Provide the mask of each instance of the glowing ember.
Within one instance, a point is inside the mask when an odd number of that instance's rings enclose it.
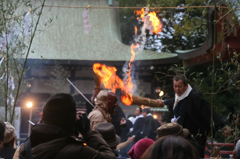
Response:
[[[162,27],[163,27],[161,23],[156,14],[156,12],[152,11],[154,12],[150,12],[146,15],[150,17],[149,20],[150,21],[153,23],[151,25],[154,27],[153,32],[158,35],[158,33],[162,31]],[[141,10],[135,10],[134,13],[138,16],[140,15],[140,17],[142,20],[143,22],[147,21],[144,19],[145,13],[145,11],[143,7]],[[139,17],[137,17],[137,21],[139,18]]]
[[[137,27],[135,25],[135,35],[137,35]]]
[[[126,96],[121,96],[121,99],[122,103],[123,103],[128,106],[130,106],[132,103],[133,101],[131,93],[129,96],[124,95]]]

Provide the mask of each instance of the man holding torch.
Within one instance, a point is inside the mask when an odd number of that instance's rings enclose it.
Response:
[[[177,74],[173,79],[173,86],[175,93],[175,97],[170,99],[164,100],[157,99],[163,107],[163,105],[168,105],[169,110],[173,118],[172,118],[171,122],[176,122],[189,130],[191,135],[188,135],[187,139],[190,140],[199,153],[200,157],[204,159],[204,154],[207,135],[209,135],[211,127],[210,128],[211,122],[211,106],[209,102],[205,100],[202,94],[197,91],[193,90],[191,86],[188,84],[187,79],[183,74]],[[213,115],[214,125],[216,130],[223,130],[224,135],[230,135],[231,133],[230,129],[225,124],[217,114],[214,110]]]

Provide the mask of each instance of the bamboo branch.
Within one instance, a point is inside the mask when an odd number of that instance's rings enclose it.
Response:
[[[211,150],[213,150],[213,110],[214,98],[214,94],[211,94],[211,127],[210,125],[211,129]],[[214,47],[213,57],[212,70],[212,93],[214,93],[214,79],[215,65],[216,47]],[[216,8],[217,10],[216,5],[216,0],[213,2],[215,3],[214,6],[215,4],[214,11],[214,38],[213,36],[214,42],[214,46],[216,45],[216,23],[217,25],[216,20],[216,15],[217,13]]]
[[[5,71],[6,69],[6,75],[5,73],[6,77],[6,81],[5,94],[5,121],[7,121],[7,116],[8,102],[7,104],[8,96],[8,78],[9,80],[8,75],[8,68],[9,64],[8,49],[8,44],[7,35],[7,31],[6,24],[7,26],[5,19],[5,15],[3,11],[3,18],[2,16],[3,20],[3,24],[5,32],[6,40],[6,59],[5,57],[6,62],[6,66]],[[4,10],[3,0],[2,2],[2,7]],[[3,50],[3,54],[4,56],[4,52]]]
[[[41,10],[40,10],[37,22],[36,23],[33,34],[31,37],[29,46],[27,51],[27,55],[26,55],[23,67],[20,78],[18,84],[18,86],[15,99],[13,108],[10,122],[11,123],[13,122],[14,112],[15,114],[15,109],[16,105],[19,92],[22,79],[23,74],[25,69],[25,66],[27,62],[28,57],[30,50],[33,40],[35,33],[36,32],[39,21],[42,14],[42,9],[43,11],[44,4],[46,0],[44,0],[42,4]]]

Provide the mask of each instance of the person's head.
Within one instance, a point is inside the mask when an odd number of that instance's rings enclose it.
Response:
[[[1,120],[0,121],[0,152],[2,150],[4,142],[5,126],[6,127],[4,122]]]
[[[117,135],[116,134],[115,129],[113,124],[105,122],[101,123],[100,123],[95,126],[95,130],[99,132],[102,136],[103,138],[112,149],[116,149],[116,147],[120,142],[120,137]]]
[[[53,95],[48,99],[43,108],[42,121],[47,124],[53,125],[59,127],[63,130],[67,132],[73,133],[74,131],[74,127],[76,120],[76,103],[73,98],[70,94],[60,93],[58,93]]]
[[[184,138],[180,136],[165,136],[156,141],[142,156],[141,159],[184,159],[200,159],[199,155],[197,151],[189,141]]]
[[[117,98],[115,94],[111,91],[105,90],[101,90],[97,96],[96,99],[95,104],[96,106],[101,108],[107,112],[108,113],[112,115],[115,114],[115,107],[119,106],[118,105],[117,102]]]
[[[140,159],[141,157],[144,153],[154,142],[153,140],[148,138],[144,138],[144,139],[139,140],[136,144],[135,143],[129,151],[128,154],[131,158],[132,159]]]
[[[15,129],[9,122],[5,122],[6,127],[5,131],[4,146],[5,147],[12,147],[13,149],[15,141],[16,138]]]
[[[179,96],[180,96],[187,90],[188,86],[187,77],[186,79],[185,75],[181,74],[177,74],[179,75],[174,76],[173,81],[173,85],[175,93]]]
[[[150,112],[150,108],[145,108],[141,111],[143,111],[143,116],[145,119]]]
[[[138,116],[142,114],[142,109],[139,105],[139,107],[137,107],[135,111],[135,115]]]
[[[189,130],[185,128],[184,128],[180,125],[177,123],[167,123],[165,124],[164,124],[158,128],[157,129],[157,137],[156,137],[157,139],[168,135],[181,136],[185,138],[188,136],[189,132]]]

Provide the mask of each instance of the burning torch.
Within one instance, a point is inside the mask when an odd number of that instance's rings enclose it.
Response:
[[[122,93],[121,98],[122,103],[128,106],[133,105],[146,105],[150,107],[161,107],[165,106],[163,105],[158,101],[153,99],[137,96],[133,95],[128,92],[124,83],[116,74],[117,69],[115,67],[103,65],[96,63],[93,65],[93,69],[94,73],[98,76],[95,76],[95,80],[97,79],[97,82],[95,81],[95,84],[98,84],[98,86],[94,86],[100,88],[101,81],[106,89],[111,89],[115,94],[116,89],[121,89]]]

